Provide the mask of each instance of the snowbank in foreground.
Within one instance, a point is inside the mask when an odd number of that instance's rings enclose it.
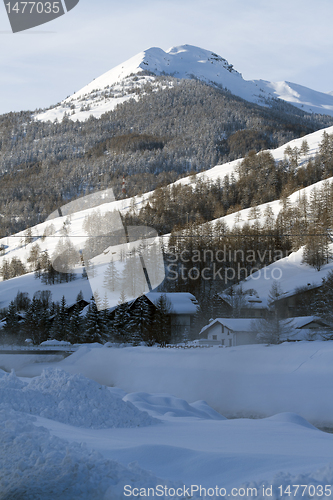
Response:
[[[157,497],[164,499],[175,497],[174,490],[183,491],[182,486],[203,484],[204,488],[226,487],[226,496],[230,496],[231,488],[246,488],[231,496],[238,499],[254,497],[245,493],[247,487],[257,488],[257,498],[289,498],[287,487],[294,484],[308,485],[306,494],[291,497],[297,498],[333,498],[331,493],[320,496],[320,486],[331,485],[333,480],[332,448],[333,436],[316,429],[298,414],[286,413],[260,420],[240,419],[228,420],[215,413],[203,400],[190,404],[169,394],[125,393],[122,389],[101,387],[97,383],[78,375],[72,375],[56,369],[47,371],[30,381],[18,379],[14,373],[8,374],[0,372],[0,401],[6,400],[0,407],[0,500],[120,500],[124,498],[124,486],[146,490],[167,487],[169,493]],[[160,421],[160,425],[130,427],[126,405],[132,406],[140,417],[143,409]],[[94,429],[96,414],[116,413],[123,422],[122,428],[111,427]],[[42,403],[48,405],[48,418],[33,417],[27,413]],[[92,348],[76,355],[76,360],[86,358],[89,353],[117,351],[125,353],[126,349]],[[82,403],[88,416],[85,422],[90,428],[78,427],[82,422],[75,408]],[[61,407],[63,424],[57,421],[59,408],[52,406],[55,399]],[[272,488],[272,495],[262,493],[262,484]],[[221,498],[221,494],[211,494],[207,495],[214,500]],[[140,350],[131,349],[140,360]],[[194,492],[193,499],[206,498]],[[317,359],[313,350],[310,359]],[[188,366],[185,355],[182,362]],[[222,383],[217,379],[215,388]],[[98,400],[103,394],[103,404]],[[214,350],[203,350],[212,354]],[[167,350],[160,350],[163,356]],[[324,357],[318,352],[323,362]]]
[[[161,480],[149,472],[143,470],[134,464],[127,468],[114,461],[106,460],[98,453],[89,450],[86,446],[76,443],[69,443],[62,439],[52,436],[47,429],[33,425],[35,418],[20,414],[14,411],[1,409],[0,417],[0,498],[18,500],[120,500],[124,498],[124,485],[134,485],[138,487],[154,487],[159,484],[166,484],[170,487],[181,487],[181,484],[175,485],[168,481]]]
[[[115,427],[119,428],[151,425],[158,422],[145,412],[138,409],[130,402],[125,402],[120,398],[109,391],[107,387],[101,385],[80,375],[71,375],[64,371],[58,369],[54,370],[44,370],[40,376],[33,379],[28,383],[17,378],[14,372],[10,374],[4,374],[0,379],[0,408],[6,407],[22,412],[37,415],[67,424],[82,427],[97,429]]]
[[[74,354],[60,362],[58,366],[72,373],[80,373],[102,384],[119,387],[127,392],[168,393],[191,402],[203,399],[216,410],[227,417],[265,417],[284,412],[295,412],[318,426],[333,426],[333,341],[326,342],[317,341],[313,342],[286,343],[274,346],[257,345],[228,348],[186,349],[162,349],[153,347],[93,348],[82,347]],[[21,375],[30,375],[26,369]]]
[[[120,500],[124,498],[124,486],[128,485],[132,488],[154,488],[158,485],[170,488],[182,488],[181,482],[159,479],[156,475],[141,468],[135,462],[126,467],[115,461],[104,458],[100,453],[91,450],[85,445],[68,441],[51,435],[50,431],[45,428],[34,425],[35,418],[10,410],[0,410],[0,499],[31,500]],[[257,498],[264,498],[262,484],[266,487],[272,486],[272,495],[268,497],[275,500],[291,498],[287,493],[280,494],[279,485],[285,491],[289,485],[313,485],[319,493],[321,485],[333,485],[333,464],[329,464],[313,472],[298,474],[278,473],[269,480],[241,484],[245,488],[257,488]],[[233,495],[233,499],[251,498],[251,495],[244,495],[241,489],[238,495]],[[320,496],[305,494],[302,498],[319,498]],[[201,464],[205,469],[205,454],[202,455]],[[214,500],[222,497],[219,495],[208,495]],[[199,499],[199,494],[194,494],[193,499]],[[193,484],[198,484],[198,478],[194,478]],[[170,495],[158,497],[166,500]],[[331,493],[323,498],[333,498]],[[301,498],[301,492],[293,498]],[[238,469],[240,479],[243,471]],[[176,496],[181,500],[185,496]],[[297,425],[304,425],[300,420]],[[234,486],[241,487],[236,482]]]
[[[302,499],[320,498],[333,499],[333,463],[323,468],[317,470],[312,473],[294,475],[282,472],[277,474],[270,480],[263,482],[254,482],[241,485],[248,492],[247,488],[256,488],[257,492],[256,498],[261,499],[265,499],[270,498],[274,500],[293,498]],[[244,494],[233,497],[237,499],[244,498]],[[250,494],[245,497],[250,499]]]

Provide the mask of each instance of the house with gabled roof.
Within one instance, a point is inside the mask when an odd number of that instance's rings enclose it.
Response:
[[[278,313],[280,317],[285,318],[290,318],[295,316],[295,314],[305,314],[308,310],[308,306],[311,305],[314,296],[317,291],[322,285],[321,283],[317,284],[309,283],[306,286],[298,287],[282,294],[272,302],[272,308]]]
[[[259,296],[255,290],[251,289],[244,292],[240,291],[240,292],[230,289],[224,292],[216,294],[213,300],[214,316],[219,317],[228,317],[251,318],[266,318],[268,314],[268,303],[267,298]]]
[[[213,346],[216,345],[228,347],[253,344],[261,343],[261,340],[257,338],[256,321],[252,318],[217,318],[211,321],[200,331],[199,345]],[[306,340],[322,340],[333,331],[333,326],[320,318],[313,316],[304,316],[281,320],[283,332],[279,340],[281,342],[289,341],[290,342]],[[283,326],[287,327],[284,330]]]
[[[288,325],[290,332],[289,334],[282,335],[281,341],[290,341],[313,340],[322,340],[324,336],[333,331],[333,325],[326,321],[321,318],[314,316],[301,316],[282,320],[282,323],[288,323]]]
[[[216,318],[203,328],[200,333],[199,345],[219,345],[227,347],[259,343],[256,337],[257,333],[254,329],[253,324],[253,318]]]

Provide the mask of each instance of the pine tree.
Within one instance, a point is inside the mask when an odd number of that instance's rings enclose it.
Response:
[[[323,278],[321,287],[317,289],[312,302],[312,313],[317,316],[321,317],[332,325],[332,329],[326,336],[325,340],[332,340],[333,338],[333,278],[333,271],[330,271],[325,278]]]
[[[32,271],[36,271],[36,270],[39,266],[40,259],[40,255],[41,251],[39,245],[36,243],[37,244],[33,245],[30,251],[29,258],[28,256],[27,261],[30,265],[30,270]]]
[[[115,310],[113,325],[114,331],[117,338],[120,342],[127,342],[129,338],[129,324],[130,318],[129,309],[129,305],[126,300],[126,296],[124,291],[122,291],[119,299],[117,308]]]
[[[113,335],[111,322],[109,316],[109,305],[107,297],[107,293],[106,292],[102,303],[102,310],[100,314],[101,321],[101,325],[104,337],[105,340],[109,340],[112,339]]]
[[[130,318],[128,323],[128,327],[131,333],[131,340],[134,345],[138,345],[142,341],[146,342],[148,346],[149,345],[153,345],[154,341],[154,333],[152,327],[153,319],[152,310],[150,306],[147,298],[144,294],[135,301],[131,310]]]
[[[9,306],[8,311],[6,317],[6,322],[3,328],[3,332],[5,339],[5,343],[11,343],[19,338],[20,330],[20,326],[17,314],[17,310],[14,301],[12,301]]]
[[[98,342],[99,343],[103,343],[105,336],[102,325],[101,317],[95,301],[92,297],[85,319],[85,331],[84,336],[85,342],[90,343]]]
[[[330,259],[330,253],[328,235],[324,233],[324,228],[319,224],[315,225],[311,224],[308,229],[309,233],[306,237],[305,244],[303,251],[303,262],[313,267],[319,271]]]
[[[5,258],[2,263],[1,272],[2,277],[3,281],[10,279],[12,277],[11,275],[10,264]]]
[[[53,324],[51,329],[50,334],[53,338],[59,341],[67,341],[70,336],[69,321],[69,317],[66,305],[66,301],[65,296],[63,296],[60,305],[59,309],[54,317]]]
[[[41,277],[41,282],[48,285],[52,285],[56,283],[58,273],[57,272],[53,267],[47,251],[44,251],[41,260],[41,266],[42,270]]]
[[[119,278],[120,276],[116,266],[113,260],[113,258],[109,263],[106,270],[105,269],[104,277],[104,281],[103,285],[108,291],[113,292],[116,290],[117,286],[119,283]]]
[[[170,302],[167,298],[165,294],[161,294],[156,304],[156,310],[153,323],[154,331],[156,342],[163,346],[170,342],[171,336],[171,320],[170,315],[172,307]]]
[[[22,333],[25,339],[30,339],[34,341],[33,336],[34,336],[35,326],[34,315],[34,311],[33,307],[31,303],[26,313],[22,329]]]
[[[25,267],[19,258],[15,257],[12,258],[10,265],[10,274],[11,278],[23,275],[24,274],[27,272]]]
[[[68,339],[72,344],[79,343],[82,341],[83,329],[83,322],[80,314],[80,310],[79,306],[78,301],[77,301],[72,315],[71,315],[69,323],[69,332]]]
[[[307,157],[308,154],[310,150],[310,148],[307,141],[304,139],[302,142],[300,151],[301,155]]]
[[[50,314],[49,310],[47,307],[43,307],[42,302],[41,304],[40,311],[38,321],[39,339],[39,343],[43,342],[47,340],[48,340],[49,332],[51,327]]]
[[[122,287],[125,292],[131,298],[135,298],[145,292],[147,285],[139,254],[137,250],[133,250],[126,256],[125,265],[122,274]]]
[[[93,295],[93,299],[92,299],[95,303],[98,310],[99,311],[103,310],[102,309],[102,301],[99,294],[98,290],[95,290],[94,294]]]
[[[47,340],[49,332],[50,326],[50,316],[48,308],[44,308],[42,302],[34,296],[34,297],[26,313],[24,321],[22,330],[25,337],[33,340],[34,344],[39,344],[44,341]]]

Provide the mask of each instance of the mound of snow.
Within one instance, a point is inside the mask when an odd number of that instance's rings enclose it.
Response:
[[[125,401],[129,401],[139,409],[143,411],[147,411],[150,415],[158,417],[162,415],[176,417],[195,417],[204,419],[225,420],[227,419],[207,405],[206,401],[199,401],[189,404],[185,400],[166,394],[151,394],[144,392],[138,392],[126,395],[123,399]]]
[[[243,488],[256,488],[258,493],[255,498],[262,499],[267,499],[267,497],[280,500],[294,498],[298,499],[305,498],[307,499],[312,498],[316,499],[323,498],[333,499],[333,463],[328,465],[313,472],[295,475],[283,472],[278,473],[272,478],[264,482],[253,482],[242,485]],[[245,498],[241,494],[232,498],[238,499]],[[266,488],[271,488],[271,492],[267,495]]]
[[[72,375],[62,370],[44,370],[40,376],[33,379],[28,383],[24,382],[17,378],[14,372],[4,375],[0,380],[0,400],[2,404],[15,410],[36,415],[74,426],[98,429],[115,427],[119,428],[145,426],[151,425],[158,422],[145,412],[141,411],[129,402],[122,401],[105,387],[81,375]]]
[[[1,378],[0,379],[0,390],[12,389],[19,390],[23,389],[26,385],[23,381],[16,377],[15,373],[12,369],[12,372],[10,373],[3,372],[3,374],[0,374]],[[1,402],[5,401],[1,399]]]
[[[33,425],[34,418],[22,415],[12,410],[0,409],[0,499],[49,500],[71,500],[75,499],[86,500],[120,500],[124,498],[124,486],[152,488],[159,484],[164,484],[170,487],[181,487],[181,484],[172,484],[168,481],[163,480],[133,464],[127,468],[116,462],[104,459],[99,453],[88,450],[83,444],[71,443],[57,437],[52,437],[47,429]]]
[[[190,403],[190,406],[198,412],[202,413],[203,414],[203,418],[207,419],[220,420],[227,420],[227,418],[223,416],[219,413],[217,412],[206,403],[206,401],[200,400],[197,401],[192,403]]]
[[[270,420],[275,422],[290,423],[301,426],[316,430],[316,428],[305,419],[299,415],[295,413],[287,412],[283,413],[280,413],[266,419],[266,420]]]

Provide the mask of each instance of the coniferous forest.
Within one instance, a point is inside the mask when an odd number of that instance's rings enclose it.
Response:
[[[40,222],[61,205],[71,200],[97,190],[112,187],[117,198],[121,196],[121,186],[123,175],[126,179],[126,195],[131,196],[163,186],[185,175],[203,171],[217,164],[243,157],[250,151],[277,147],[292,139],[333,124],[331,117],[306,113],[278,100],[267,108],[251,104],[221,89],[214,88],[194,80],[177,80],[170,77],[157,77],[162,81],[166,78],[173,81],[173,87],[157,91],[145,87],[139,101],[130,100],[98,119],[92,117],[85,122],[75,122],[66,117],[60,123],[42,122],[35,120],[32,112],[10,113],[0,117],[0,230],[1,236],[12,234]]]
[[[331,259],[329,248],[330,230],[333,225],[333,191],[329,182],[309,198],[303,197],[291,207],[287,197],[295,191],[333,175],[333,138],[325,133],[316,158],[307,159],[309,146],[304,140],[301,149],[286,147],[284,160],[277,163],[269,152],[261,150],[277,147],[291,140],[333,124],[332,117],[307,114],[279,100],[266,108],[251,104],[221,89],[214,88],[194,80],[177,80],[170,77],[157,77],[173,81],[173,86],[162,91],[145,90],[138,102],[130,100],[98,119],[92,117],[85,122],[75,122],[66,117],[59,123],[37,121],[31,112],[11,113],[0,117],[0,236],[8,235],[43,221],[60,206],[80,196],[112,187],[117,198],[122,197],[123,175],[126,179],[126,197],[149,191],[155,191],[140,210],[133,208],[124,217],[125,225],[147,225],[156,229],[160,235],[172,234],[163,247],[167,278],[160,287],[161,292],[184,291],[193,293],[198,299],[201,310],[196,329],[212,318],[215,295],[244,279],[254,268],[259,269],[273,262],[277,253],[281,257],[304,246],[303,260],[318,270]],[[110,318],[107,313],[99,313],[93,300],[83,322],[78,309],[68,316],[65,301],[54,303],[48,298],[39,295],[25,300],[23,309],[25,313],[20,325],[16,324],[19,296],[6,313],[8,334],[19,327],[21,337],[34,330],[36,344],[49,336],[74,342],[84,334],[86,341],[127,340],[138,330],[127,325],[126,307],[120,307],[115,317]],[[0,271],[3,280],[34,271],[36,278],[49,285],[75,280],[74,274],[54,272],[48,255],[39,252],[37,241],[25,265],[17,257],[4,259]],[[195,175],[215,165],[244,157],[238,166],[237,177],[228,176],[213,182]],[[248,222],[228,228],[224,221],[211,221],[252,206]],[[281,210],[276,220],[269,207],[262,214],[256,205],[281,199]],[[154,344],[151,326],[141,325],[141,334],[136,340]],[[229,251],[217,273],[213,256],[221,249],[221,243]],[[191,185],[167,185],[190,173]],[[256,257],[245,262],[241,256],[252,252]],[[32,240],[31,230],[26,230],[26,243]],[[234,270],[234,275],[225,277],[225,269]],[[206,279],[192,279],[204,271]],[[312,307],[319,308],[319,295]],[[194,261],[194,256],[205,256]]]

